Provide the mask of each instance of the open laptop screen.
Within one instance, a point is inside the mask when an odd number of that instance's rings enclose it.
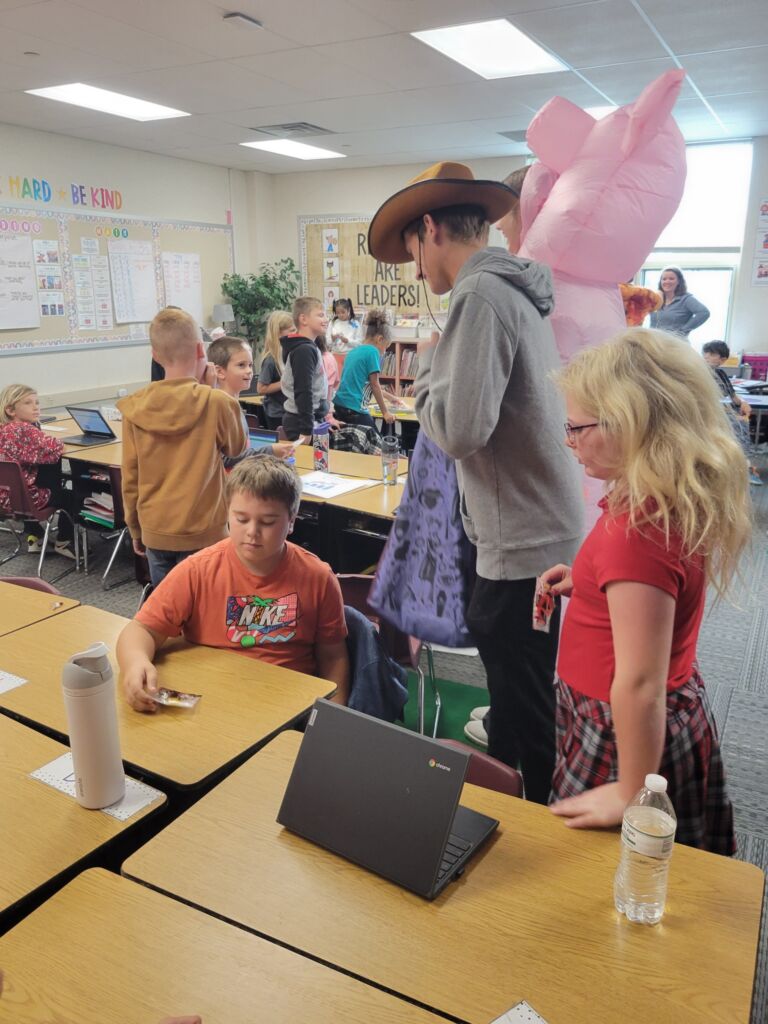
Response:
[[[97,434],[112,438],[116,436],[100,412],[94,409],[79,407],[67,407],[67,410],[83,432],[90,434]]]
[[[259,428],[249,428],[249,448],[252,450],[259,450],[268,445],[276,443],[278,439],[277,431]]]

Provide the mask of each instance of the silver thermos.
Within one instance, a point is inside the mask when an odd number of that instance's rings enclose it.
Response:
[[[84,808],[99,809],[113,804],[122,798],[125,792],[125,777],[121,757],[115,697],[115,683],[106,645],[99,641],[83,652],[73,655],[63,667],[62,684],[75,777],[76,799]]]

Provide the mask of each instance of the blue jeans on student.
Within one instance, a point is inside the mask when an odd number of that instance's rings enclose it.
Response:
[[[149,565],[150,576],[153,587],[157,586],[174,567],[194,552],[190,551],[168,551],[156,549],[146,548],[146,554]]]

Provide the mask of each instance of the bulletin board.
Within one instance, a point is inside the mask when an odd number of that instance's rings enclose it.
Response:
[[[368,255],[367,238],[371,217],[366,215],[318,215],[298,217],[300,256],[303,288],[305,293],[322,299],[329,313],[334,299],[341,297],[351,297],[354,309],[387,308],[401,314],[421,315],[426,312],[423,289],[417,280],[413,263],[394,265],[381,263]]]
[[[39,326],[20,327],[8,325],[7,310],[0,302],[0,356],[26,354],[72,348],[108,347],[117,345],[144,344],[148,341],[148,320],[167,303],[163,267],[163,253],[172,254],[198,270],[199,278],[195,283],[203,319],[207,323],[214,305],[222,301],[221,282],[224,275],[233,272],[234,264],[232,227],[228,225],[154,220],[127,216],[95,215],[0,205],[0,254],[4,239],[30,238],[34,251]],[[133,283],[140,287],[134,305],[116,289]],[[144,315],[134,318],[132,308]],[[123,321],[116,315],[123,309]]]

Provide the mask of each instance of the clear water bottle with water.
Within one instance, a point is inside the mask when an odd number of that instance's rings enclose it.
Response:
[[[633,922],[653,925],[661,920],[665,907],[669,862],[672,856],[676,826],[676,816],[667,792],[667,780],[660,775],[650,774],[645,777],[645,784],[625,809],[621,838],[621,857],[614,881],[614,897],[616,909]]]
[[[381,438],[382,476],[384,485],[393,485],[397,483],[398,473],[399,447],[399,440],[394,434],[386,435]]]

